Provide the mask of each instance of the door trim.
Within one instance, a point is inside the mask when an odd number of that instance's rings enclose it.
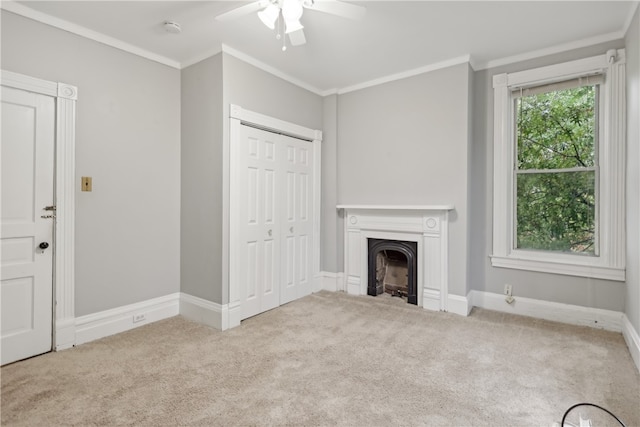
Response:
[[[237,105],[229,104],[229,137],[224,139],[223,156],[223,261],[222,267],[223,286],[228,286],[229,303],[228,318],[222,321],[223,329],[232,328],[240,325],[241,315],[240,291],[237,286],[233,286],[234,278],[238,268],[237,246],[239,205],[238,196],[239,192],[238,183],[236,179],[238,154],[237,149],[240,133],[240,126],[244,124],[260,128],[272,132],[310,141],[313,147],[314,159],[312,214],[313,231],[312,266],[312,292],[321,290],[320,259],[321,166],[321,151],[322,131],[315,130],[248,110]]]
[[[54,97],[56,105],[55,166],[55,182],[54,195],[57,207],[54,231],[54,258],[53,297],[54,311],[52,341],[54,350],[59,350],[75,346],[75,279],[74,275],[75,247],[75,118],[77,95],[77,87],[68,84],[44,80],[8,71],[1,70],[0,84],[4,86]]]

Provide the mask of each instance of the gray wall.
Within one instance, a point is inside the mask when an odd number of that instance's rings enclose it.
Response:
[[[336,208],[337,200],[337,95],[331,95],[324,98],[323,103],[323,132],[322,155],[322,198],[321,249],[321,271],[338,272],[338,260],[342,260],[343,246],[338,233],[342,231],[339,227],[338,212]]]
[[[627,157],[628,161],[627,168],[627,289],[625,301],[625,313],[637,332],[640,332],[640,171],[640,49],[640,9],[637,10],[625,39],[627,60],[626,70],[627,82]]]
[[[61,81],[78,87],[76,134],[76,174],[78,178],[76,200],[75,315],[80,316],[165,295],[179,291],[180,200],[180,71],[34,21],[3,10],[1,20],[1,60],[3,69],[53,81]],[[80,176],[93,176],[93,192],[80,192]]]
[[[228,104],[236,104],[246,109],[313,129],[322,130],[322,123],[323,104],[322,97],[315,94],[259,69],[230,55],[223,53],[224,99],[225,117],[228,117]],[[227,119],[224,124],[229,124]]]
[[[229,108],[230,104],[240,105],[242,108],[313,129],[322,130],[323,101],[321,97],[317,95],[261,70],[230,55],[222,53],[223,83],[223,138],[228,138]],[[221,299],[215,301],[221,303],[228,303],[228,284],[223,284],[221,291]],[[222,205],[222,196],[218,199]],[[224,226],[220,223],[220,227]]]
[[[182,73],[182,191],[181,206],[182,210],[181,239],[182,292],[221,304],[228,304],[228,284],[223,282],[222,270],[223,202],[223,141],[228,138],[229,104],[236,104],[245,109],[315,129],[322,129],[322,98],[248,64],[228,54],[221,53],[184,69]]]
[[[79,87],[77,122],[76,174],[94,177],[94,192],[76,192],[76,316],[84,315],[180,291],[221,303],[229,301],[221,277],[222,195],[222,139],[228,135],[228,104],[235,103],[245,108],[325,132],[323,151],[322,234],[322,270],[342,271],[342,221],[333,209],[336,203],[456,204],[451,230],[451,292],[462,295],[470,289],[501,293],[505,282],[514,285],[515,295],[606,309],[625,310],[636,330],[640,330],[639,199],[638,149],[639,59],[638,11],[625,40],[474,73],[465,64],[325,99],[262,71],[225,53],[180,71],[34,21],[2,11],[2,68],[44,79],[69,83]],[[628,60],[629,147],[628,190],[628,284],[623,283],[495,268],[490,267],[492,212],[492,76],[603,53],[607,49],[626,45]],[[408,179],[415,183],[407,187],[399,184]]]
[[[480,252],[476,248],[472,246],[472,235],[478,232],[483,232],[482,227],[479,229],[473,227],[475,219],[475,214],[473,210],[473,204],[476,196],[473,192],[473,167],[474,163],[478,163],[475,156],[476,144],[474,140],[474,121],[473,112],[475,96],[474,85],[474,71],[469,63],[468,66],[468,84],[467,117],[467,193],[467,205],[468,209],[467,222],[467,257],[465,289],[465,296],[472,290],[471,284],[473,280],[472,271],[472,265],[479,256]]]
[[[475,95],[474,108],[474,143],[472,147],[474,162],[471,167],[472,179],[472,212],[479,217],[472,219],[474,231],[471,235],[471,244],[474,258],[471,263],[471,287],[478,290],[502,294],[506,282],[512,285],[515,298],[519,296],[562,303],[620,311],[624,309],[625,283],[593,279],[491,267],[489,256],[492,252],[493,130],[493,99],[492,76],[496,74],[519,71],[542,66],[554,64],[605,53],[607,49],[624,47],[624,40],[609,43],[500,67],[476,72],[474,86]],[[475,232],[476,228],[485,231]]]
[[[229,104],[236,104],[245,109],[315,129],[322,129],[322,98],[248,64],[228,54],[222,53],[184,69],[182,75],[182,202],[182,236],[181,240],[182,292],[221,304],[228,304],[228,284],[223,282],[222,270],[223,202],[223,141],[228,138]]]
[[[219,54],[182,70],[181,77],[181,228],[181,291],[211,301],[222,302],[221,272],[222,260],[222,160],[223,112],[222,55]]]
[[[456,209],[450,215],[449,268],[450,292],[459,295],[467,295],[467,249],[468,188],[467,175],[468,137],[469,65],[462,64],[451,67],[372,87],[341,95],[338,99],[338,202],[344,204],[454,204]]]
[[[470,207],[469,236],[470,257],[469,264],[469,284],[470,289],[486,290],[485,281],[488,255],[486,245],[492,243],[491,229],[487,228],[487,221],[491,222],[492,190],[492,170],[486,160],[489,159],[487,152],[488,148],[487,144],[492,142],[493,135],[486,134],[486,125],[489,115],[487,103],[488,90],[484,81],[486,72],[474,72],[473,96],[472,103],[472,123],[473,137],[470,145],[469,178]]]

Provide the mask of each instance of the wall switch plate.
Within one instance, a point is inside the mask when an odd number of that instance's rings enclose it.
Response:
[[[91,192],[92,190],[92,177],[82,177],[81,191],[86,191]]]

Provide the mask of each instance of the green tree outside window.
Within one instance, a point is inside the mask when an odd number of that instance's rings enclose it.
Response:
[[[597,254],[596,225],[597,140],[598,84],[517,97],[515,101],[517,152],[515,168],[516,190],[516,247],[520,249],[555,251],[592,255]]]

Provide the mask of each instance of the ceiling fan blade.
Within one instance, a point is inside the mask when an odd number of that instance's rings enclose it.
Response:
[[[306,43],[306,39],[304,33],[302,29],[289,33],[289,39],[292,46],[297,46],[302,45]]]
[[[310,10],[317,10],[317,11],[335,15],[346,18],[356,20],[362,19],[366,13],[366,9],[365,7],[348,3],[342,2],[338,0],[315,0],[312,4],[306,7]]]
[[[233,20],[250,14],[258,11],[266,7],[270,2],[267,0],[260,0],[258,1],[254,1],[250,3],[231,10],[227,12],[221,14],[215,17],[215,20],[223,22]]]

